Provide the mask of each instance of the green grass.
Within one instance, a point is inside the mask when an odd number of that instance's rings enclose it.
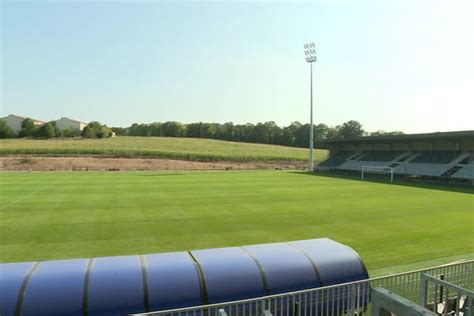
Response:
[[[22,154],[61,155],[102,155],[118,157],[154,157],[204,161],[297,161],[301,162],[308,159],[308,149],[271,145],[243,143],[206,139],[188,138],[152,137],[116,137],[105,139],[50,139],[46,140],[26,139],[14,139],[0,140],[0,155]],[[325,159],[327,155],[326,150],[317,150],[315,160]]]
[[[371,271],[397,271],[396,267],[405,265],[414,268],[431,263],[441,263],[462,258],[474,258],[474,190],[470,188],[377,183],[357,180],[317,176],[301,172],[273,171],[221,171],[217,172],[148,172],[90,173],[86,172],[0,173],[0,262],[148,253],[327,237],[349,245],[357,250]]]

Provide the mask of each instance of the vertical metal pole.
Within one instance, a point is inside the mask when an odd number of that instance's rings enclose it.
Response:
[[[428,297],[428,279],[424,276],[423,272],[420,277],[420,305],[424,307],[426,307],[428,300],[427,295]]]
[[[309,140],[310,150],[310,158],[309,156],[310,162],[309,167],[311,172],[314,171],[314,152],[313,131],[313,68],[312,66],[313,62],[310,62],[310,136]]]

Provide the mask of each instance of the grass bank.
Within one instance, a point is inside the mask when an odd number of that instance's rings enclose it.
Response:
[[[234,161],[238,162],[261,161],[293,161],[304,162],[308,156],[308,149],[272,145],[244,143],[204,139],[192,138],[148,137],[115,137],[106,139],[50,139],[46,140],[24,139],[14,139],[0,140],[0,155],[99,155],[111,157],[149,157],[201,161]],[[316,160],[323,160],[328,153],[324,150],[316,150]]]

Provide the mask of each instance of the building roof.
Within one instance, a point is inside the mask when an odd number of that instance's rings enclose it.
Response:
[[[42,123],[40,124],[46,123],[45,121],[34,119],[30,117],[26,117],[13,114],[10,114],[6,117],[10,116],[8,117],[14,117],[18,119],[23,120],[27,118],[29,118],[34,121],[32,122],[38,123]]]
[[[439,132],[431,133],[410,134],[398,135],[376,136],[355,137],[342,139],[338,139],[328,140],[321,143],[324,145],[336,144],[349,143],[376,143],[398,141],[402,142],[405,141],[422,141],[445,140],[456,140],[462,138],[470,138],[474,139],[474,130],[467,130],[465,131]]]
[[[58,121],[62,119],[67,120],[78,123],[87,125],[87,123],[76,120],[66,117],[62,117],[59,119],[55,121]]]

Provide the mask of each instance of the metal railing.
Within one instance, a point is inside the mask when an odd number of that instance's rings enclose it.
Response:
[[[371,291],[371,307],[370,311],[372,316],[391,316],[395,315],[406,316],[438,316],[436,313],[432,312],[424,307],[413,302],[398,295],[383,288],[372,288]]]
[[[132,315],[151,316],[247,316],[260,316],[264,315],[287,316],[370,315],[369,307],[370,301],[370,288],[381,287],[413,302],[419,302],[423,275],[428,275],[433,277],[440,278],[464,288],[474,288],[474,260],[471,260],[432,268],[413,271],[348,283],[274,295],[244,300],[160,311]]]
[[[426,274],[421,274],[420,299],[420,304],[441,315],[456,315],[474,316],[474,291],[460,286],[451,282],[447,282],[443,276],[439,276],[437,277]]]

